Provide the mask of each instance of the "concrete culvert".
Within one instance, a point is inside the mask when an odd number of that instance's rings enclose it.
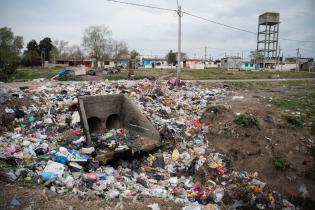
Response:
[[[101,119],[100,119],[96,117],[92,117],[88,119],[88,122],[90,133],[101,133],[101,132],[103,129],[102,123]]]
[[[106,128],[109,129],[116,129],[121,127],[121,124],[119,116],[117,114],[113,114],[109,116],[106,121]]]

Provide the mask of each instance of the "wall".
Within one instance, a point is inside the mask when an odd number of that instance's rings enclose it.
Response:
[[[241,63],[241,67],[240,65],[241,70],[247,70],[245,71],[255,70],[256,68],[256,64],[250,63]]]
[[[282,71],[289,71],[293,69],[296,69],[296,64],[285,64],[281,65],[281,64],[277,66],[276,69]]]
[[[205,65],[202,63],[198,63],[196,64],[190,64],[189,67],[191,69],[205,69]]]
[[[221,67],[225,69],[240,69],[241,64],[241,60],[239,59],[233,59],[230,58],[226,59],[222,59],[221,62]]]

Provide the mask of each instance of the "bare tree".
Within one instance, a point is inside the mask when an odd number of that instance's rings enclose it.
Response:
[[[124,59],[128,58],[129,54],[128,46],[126,42],[123,41],[119,42],[115,41],[115,47],[114,45],[115,52],[113,57],[116,59],[120,59],[124,58]]]
[[[68,58],[75,60],[84,60],[84,54],[79,45],[71,45],[73,46],[69,46],[67,49],[68,53]]]
[[[141,54],[135,50],[132,50],[130,53],[130,57],[131,59],[135,59]]]
[[[53,43],[55,50],[54,48],[54,53],[56,57],[60,58],[64,58],[67,57],[67,47],[69,43],[69,42],[62,40],[55,40]]]
[[[100,61],[104,59],[108,59],[110,56],[112,47],[111,38],[110,39],[112,32],[108,29],[110,28],[100,25],[98,26],[90,26],[84,30],[83,37],[83,41],[82,45],[87,49],[90,55],[90,57],[95,58],[96,62],[96,64]]]

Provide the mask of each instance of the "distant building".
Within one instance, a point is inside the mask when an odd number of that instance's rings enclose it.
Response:
[[[65,66],[63,67],[70,66],[78,66],[82,65],[88,68],[91,68],[92,66],[93,61],[91,60],[84,60],[68,59],[56,59],[55,62],[56,64],[54,65],[59,66],[57,65],[61,66]]]
[[[205,61],[205,68],[219,68],[220,67],[220,63],[221,61],[218,62],[210,60],[206,60],[208,61]]]
[[[183,62],[183,64],[184,68],[197,69],[204,69],[205,67],[205,63],[204,65],[203,60],[199,59],[185,59]]]
[[[243,70],[248,71],[255,70],[256,68],[256,64],[251,62],[243,61],[241,63],[240,69]]]
[[[125,68],[127,67],[129,62],[128,59],[126,59],[120,58],[122,59],[117,59],[117,66]]]
[[[284,61],[280,61],[278,66],[277,69],[277,70],[288,71],[293,71],[297,70],[297,67],[299,67],[299,70],[302,71],[309,71],[314,69],[314,59],[312,58],[298,58],[298,60],[297,61],[296,57],[286,57]]]
[[[314,59],[312,58],[307,58],[307,60],[303,62],[300,61],[300,70],[307,71],[314,71],[315,63]]]
[[[152,68],[152,69],[156,68],[161,69],[166,68],[170,68],[170,67],[166,59],[154,58],[142,58],[141,61],[142,59],[142,64],[144,67],[144,68],[148,69]]]
[[[225,57],[221,59],[221,68],[222,68],[229,70],[240,70],[241,64],[241,57],[235,56],[227,56],[229,57]]]

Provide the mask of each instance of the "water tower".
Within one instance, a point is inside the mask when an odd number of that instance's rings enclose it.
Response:
[[[279,32],[280,14],[278,13],[271,12],[267,12],[259,16],[258,24],[257,45],[257,53],[262,56],[257,56],[258,58],[256,61],[258,67],[263,68],[275,68],[278,58],[277,60],[278,54],[278,42]]]

